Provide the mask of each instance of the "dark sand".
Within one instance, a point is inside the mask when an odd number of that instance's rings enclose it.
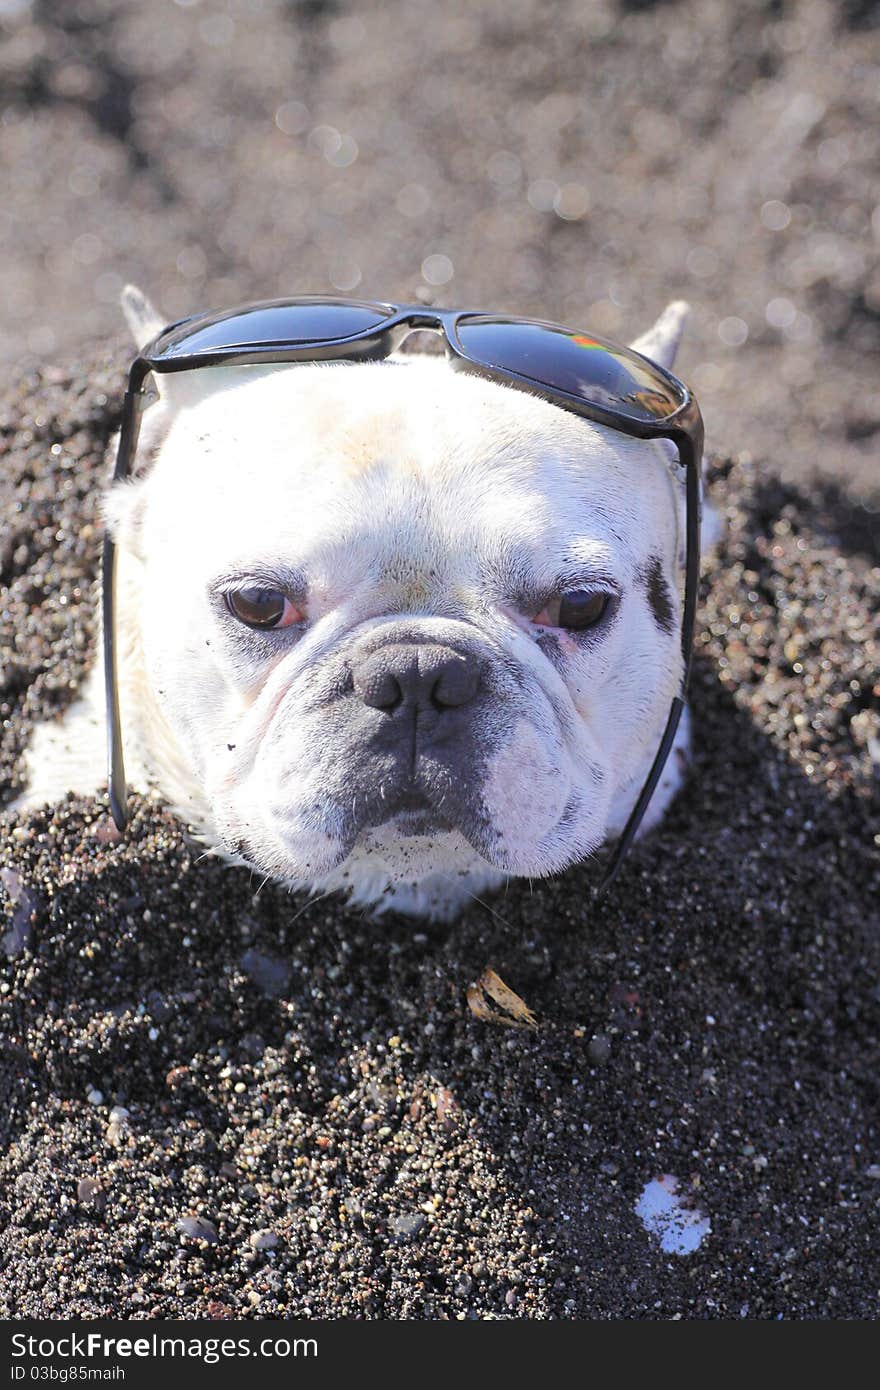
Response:
[[[880,1290],[878,1058],[878,679],[876,446],[880,401],[870,355],[879,345],[877,3],[755,0],[551,0],[448,7],[398,0],[371,7],[321,0],[210,0],[155,9],[136,0],[22,0],[0,23],[0,122],[6,189],[0,213],[0,358],[50,364],[0,394],[0,801],[14,794],[27,727],[70,700],[93,643],[97,493],[126,357],[115,301],[124,279],[140,280],[171,316],[262,295],[336,290],[519,310],[633,337],[674,296],[692,299],[695,317],[679,366],[699,392],[714,449],[755,456],[718,469],[712,490],[731,527],[725,548],[709,564],[694,692],[697,756],[687,788],[664,827],[632,856],[612,897],[594,907],[589,866],[474,907],[452,929],[367,921],[328,901],[309,906],[198,857],[175,821],[140,806],[127,841],[115,843],[103,803],[72,803],[17,826],[0,821],[0,935],[10,951],[0,986],[0,1311],[17,1316],[121,1316],[876,1317]],[[646,1181],[671,1173],[712,1225],[697,1253],[667,1256],[633,1211]],[[476,1022],[464,991],[489,963],[540,1017],[534,1034]]]
[[[0,1309],[9,1316],[732,1317],[876,1317],[880,1284],[878,1082],[877,764],[878,746],[876,514],[829,487],[801,491],[744,459],[713,467],[712,491],[731,531],[708,565],[694,693],[697,756],[686,789],[663,827],[632,855],[607,902],[590,903],[591,867],[475,905],[450,929],[389,917],[375,925],[333,901],[308,904],[198,855],[172,817],[139,804],[129,837],[118,843],[102,802],[75,801],[2,830],[6,950],[0,997],[3,1139],[0,1166]],[[16,524],[2,555],[3,789],[11,793],[27,723],[66,701],[86,662],[97,535],[76,539],[83,517],[93,518],[101,446],[118,405],[119,370],[90,357],[76,375],[34,374],[4,399],[0,503]],[[711,1222],[711,1233],[691,1256],[666,1255],[633,1211],[645,1182],[671,1173]],[[490,964],[540,1018],[534,1033],[478,1022],[467,1009],[465,988]]]

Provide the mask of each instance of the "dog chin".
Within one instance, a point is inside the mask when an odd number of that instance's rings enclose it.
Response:
[[[418,880],[441,869],[451,873],[472,867],[475,860],[484,863],[474,852],[459,830],[427,812],[407,812],[380,825],[365,829],[359,834],[347,862],[356,867],[370,862],[375,868],[380,866],[391,882]]]
[[[451,878],[491,872],[497,875],[541,878],[560,872],[592,855],[605,840],[604,827],[581,826],[577,834],[566,833],[562,826],[536,844],[506,844],[503,835],[481,828],[470,835],[441,816],[432,808],[420,807],[399,811],[381,823],[363,827],[348,840],[312,835],[307,839],[277,823],[267,828],[257,843],[228,832],[222,836],[227,855],[259,872],[295,886],[312,888],[321,883],[345,889],[365,873],[383,875],[390,884],[412,882],[438,874]]]
[[[361,863],[367,859],[380,861],[390,880],[396,882],[417,879],[435,872],[440,865],[450,875],[466,875],[475,871],[490,870],[503,876],[523,876],[541,878],[564,870],[593,854],[605,840],[600,830],[575,843],[562,837],[556,842],[511,848],[498,836],[471,836],[439,818],[421,820],[408,814],[361,832],[346,863]]]

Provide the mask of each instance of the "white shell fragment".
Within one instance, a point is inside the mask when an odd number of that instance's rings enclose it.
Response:
[[[659,1238],[661,1249],[669,1254],[686,1255],[695,1252],[712,1229],[710,1219],[695,1208],[685,1205],[678,1192],[679,1184],[677,1177],[667,1174],[647,1182],[634,1209],[648,1232]]]

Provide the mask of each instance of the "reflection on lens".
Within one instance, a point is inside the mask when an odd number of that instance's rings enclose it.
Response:
[[[484,316],[475,316],[459,321],[456,330],[465,355],[481,365],[515,373],[537,384],[567,393],[588,403],[646,421],[665,419],[682,405],[684,397],[667,377],[627,349],[598,338],[553,325]]]
[[[383,306],[356,302],[302,300],[264,302],[218,315],[207,315],[192,319],[172,329],[160,339],[152,356],[156,358],[170,358],[213,352],[234,347],[253,348],[316,343],[348,338],[370,332],[391,316],[392,311]]]

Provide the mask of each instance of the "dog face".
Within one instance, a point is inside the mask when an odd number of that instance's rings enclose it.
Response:
[[[314,885],[373,856],[391,880],[440,869],[455,874],[478,862],[507,874],[544,876],[586,856],[606,839],[615,802],[635,793],[657,746],[680,677],[677,485],[660,447],[627,438],[510,388],[453,373],[442,359],[416,358],[386,363],[202,370],[161,382],[162,399],[146,413],[144,449],[152,458],[139,480],[113,489],[107,511],[127,569],[118,624],[139,652],[138,732],[167,792],[229,854],[276,878]]]

